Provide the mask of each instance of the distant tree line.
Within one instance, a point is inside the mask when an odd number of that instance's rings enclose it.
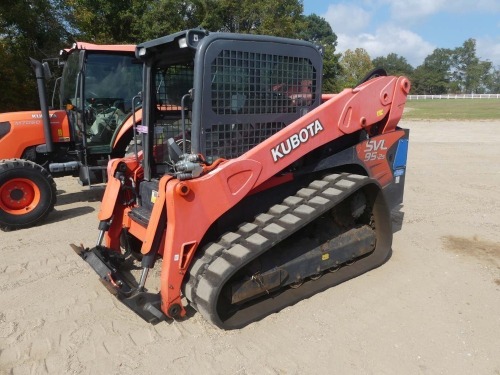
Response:
[[[3,86],[0,92],[0,112],[38,108],[38,103],[34,75],[29,64],[29,56],[42,60],[58,56],[59,51],[72,45],[76,40],[105,44],[138,43],[182,30],[200,26],[208,30],[272,35],[309,40],[323,47],[324,61],[323,92],[335,92],[354,85],[374,66],[384,67],[391,74],[405,74],[413,81],[412,93],[437,94],[451,92],[500,92],[500,71],[487,61],[482,61],[476,56],[475,41],[471,38],[455,50],[437,49],[427,57],[422,65],[414,69],[403,57],[393,54],[371,60],[365,50],[361,48],[346,51],[342,54],[337,52],[337,37],[328,22],[318,15],[304,15],[302,0],[180,0],[17,0],[0,2],[0,78]]]
[[[423,63],[414,69],[405,58],[392,53],[384,57],[379,57],[372,60],[372,65],[384,67],[391,74],[403,74],[408,76],[412,82],[412,94],[431,94],[436,95],[450,93],[480,94],[485,93],[500,93],[500,66],[494,67],[491,61],[482,60],[477,56],[475,39],[468,39],[460,46],[453,49],[438,48],[425,58]]]
[[[405,75],[412,81],[412,94],[430,94],[435,95],[451,93],[455,94],[460,93],[473,94],[490,93],[500,93],[500,67],[494,67],[490,61],[483,61],[476,55],[476,40],[468,39],[461,46],[454,49],[437,48],[426,58],[422,64],[415,68],[403,57],[392,52],[386,56],[372,59],[364,48],[357,48],[353,50],[348,50],[343,53],[339,61],[342,72],[339,77],[339,81],[345,83],[347,87],[356,83],[371,69],[382,66],[390,75]]]

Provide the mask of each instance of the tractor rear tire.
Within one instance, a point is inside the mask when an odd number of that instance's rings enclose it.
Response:
[[[18,229],[30,227],[35,225],[41,221],[53,210],[56,200],[56,185],[52,177],[47,170],[34,162],[22,159],[9,159],[0,161],[0,229],[7,230]]]

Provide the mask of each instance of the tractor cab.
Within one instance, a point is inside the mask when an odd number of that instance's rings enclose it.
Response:
[[[135,45],[99,45],[77,42],[71,48],[60,51],[64,66],[58,95],[61,109],[66,110],[69,139],[59,139],[59,149],[64,148],[63,152],[73,154],[71,168],[79,174],[79,181],[83,186],[106,181],[105,167],[110,158],[123,156],[132,138],[134,122],[141,119],[133,119],[141,103],[138,95],[142,87],[142,63],[134,57]],[[48,170],[55,175],[68,172],[66,164],[56,163]]]
[[[69,111],[75,143],[87,149],[88,154],[112,154],[113,144],[120,128],[131,115],[133,107],[132,99],[140,92],[142,85],[142,64],[136,60],[133,53],[135,46],[99,46],[86,43],[77,43],[70,51],[62,51],[63,55],[67,56],[63,72],[60,93],[61,104]]]

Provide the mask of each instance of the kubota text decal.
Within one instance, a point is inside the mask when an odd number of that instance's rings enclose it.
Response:
[[[293,150],[297,148],[302,144],[307,142],[311,138],[318,134],[319,132],[324,130],[322,125],[319,120],[315,120],[315,121],[304,127],[299,132],[294,134],[287,139],[271,149],[271,152],[274,162],[276,162],[281,159],[287,155]]]

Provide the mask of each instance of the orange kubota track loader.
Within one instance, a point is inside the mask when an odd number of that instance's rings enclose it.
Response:
[[[332,96],[321,95],[322,57],[319,49],[308,42],[265,36],[213,33],[195,28],[137,45],[136,56],[144,62],[143,111],[142,131],[144,150],[143,156],[111,160],[108,166],[108,183],[99,214],[99,234],[96,246],[90,249],[72,245],[75,251],[97,272],[108,289],[145,320],[153,323],[168,318],[183,318],[188,304],[216,326],[226,329],[238,328],[323,290],[383,264],[390,256],[392,239],[391,212],[402,204],[409,131],[397,127],[411,85],[405,77],[370,75],[356,87]],[[130,254],[141,260],[142,270],[138,282],[131,282],[123,262]],[[146,288],[147,275],[156,262],[161,260],[161,278],[159,292]],[[304,93],[304,100],[297,100],[300,93]]]
[[[56,82],[52,103],[59,102],[59,110],[49,110],[44,81],[51,75],[47,64],[31,59],[38,85],[41,109],[36,111],[13,112],[0,114],[0,229],[14,229],[27,227],[37,224],[47,216],[53,208],[56,200],[56,187],[53,177],[68,175],[78,176],[81,184],[86,185],[103,182],[109,157],[122,157],[133,136],[133,124],[141,119],[141,110],[134,108],[133,99],[142,88],[142,63],[135,59],[135,45],[100,45],[78,42],[70,49],[62,50],[59,61],[64,63],[62,75]]]

